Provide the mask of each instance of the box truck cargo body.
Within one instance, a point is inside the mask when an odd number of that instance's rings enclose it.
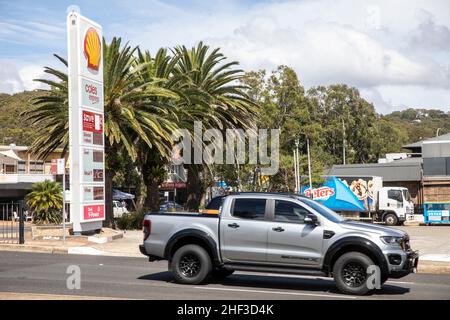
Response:
[[[301,191],[305,195],[323,203],[323,204],[331,209],[344,215],[350,213],[356,214],[358,219],[362,219],[366,218],[378,222],[384,222],[389,225],[396,225],[403,222],[409,218],[413,218],[414,210],[414,206],[407,188],[399,187],[383,187],[382,177],[378,176],[331,176],[323,177],[327,180],[318,188],[311,189],[305,188]]]

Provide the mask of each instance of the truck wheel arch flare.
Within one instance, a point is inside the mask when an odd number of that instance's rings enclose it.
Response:
[[[348,251],[358,251],[358,248],[363,250],[362,253],[364,253],[364,251],[369,252],[376,258],[374,262],[378,263],[382,273],[387,275],[389,271],[388,266],[386,259],[381,251],[377,245],[370,240],[362,237],[353,236],[347,237],[337,241],[330,246],[327,251],[325,255],[323,265],[325,269],[332,270],[332,262],[336,261],[336,254],[343,250],[347,253],[346,248],[353,248]]]
[[[178,243],[184,239],[191,239],[193,238],[203,243],[207,246],[207,251],[212,255],[212,259],[214,263],[219,263],[220,261],[218,254],[217,243],[205,232],[200,230],[194,229],[184,229],[174,234],[169,240],[166,246],[164,253],[164,258],[170,261],[173,249]],[[191,241],[186,241],[185,245],[186,244],[191,244]]]

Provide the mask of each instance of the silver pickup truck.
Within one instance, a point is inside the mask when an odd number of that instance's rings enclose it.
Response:
[[[404,232],[396,229],[365,223],[344,221],[336,213],[311,199],[293,195],[264,193],[240,193],[225,197],[218,215],[198,214],[185,212],[171,213],[148,213],[144,219],[144,240],[139,250],[151,260],[168,260],[169,268],[177,282],[187,284],[198,284],[203,282],[210,276],[221,278],[230,275],[236,270],[282,273],[334,277],[338,289],[343,293],[361,295],[382,284],[389,278],[400,278],[416,270],[418,262],[418,253],[411,250],[408,235]]]

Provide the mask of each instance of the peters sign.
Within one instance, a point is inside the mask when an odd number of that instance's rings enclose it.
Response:
[[[312,190],[312,199],[315,200],[326,200],[328,199],[335,194],[335,192],[333,188],[328,187],[324,186],[324,187],[317,188]],[[311,197],[311,189],[309,188],[304,191],[304,195],[308,197]]]
[[[84,17],[79,12],[71,11],[67,17],[68,51],[69,77],[69,125],[70,181],[71,198],[70,205],[70,219],[73,224],[74,233],[80,233],[86,231],[100,229],[105,218],[104,152],[103,67],[102,28],[96,23]]]

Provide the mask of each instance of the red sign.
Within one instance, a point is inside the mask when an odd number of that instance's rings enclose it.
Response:
[[[84,208],[84,220],[102,219],[105,217],[104,210],[104,206],[103,204],[99,204],[97,205],[85,205]]]
[[[334,195],[335,194],[334,189],[333,189],[329,187],[319,187],[321,188],[313,189],[312,195],[313,193],[313,199],[316,200],[325,200]],[[304,191],[304,195],[308,197],[312,196],[311,195],[311,189],[308,189]]]
[[[82,121],[83,131],[86,131],[96,133],[103,133],[103,115],[83,110],[82,115]]]
[[[57,173],[57,159],[52,159],[51,162],[51,174],[56,175]]]
[[[160,188],[163,189],[177,189],[186,188],[186,183],[184,182],[165,182],[161,184]]]

